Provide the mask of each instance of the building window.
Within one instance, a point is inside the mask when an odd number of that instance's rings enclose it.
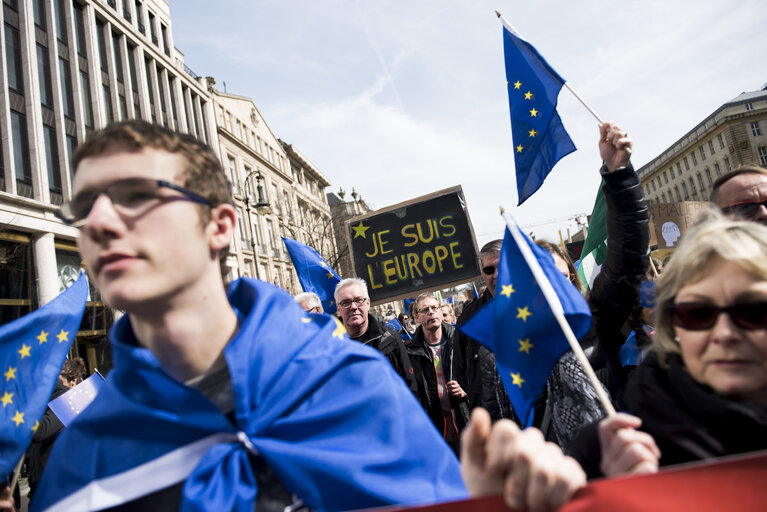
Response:
[[[760,162],[762,166],[767,166],[767,147],[761,145],[758,149],[759,159],[760,157]]]
[[[679,162],[677,162],[677,170],[680,175],[681,175],[682,172],[681,167],[681,163]]]
[[[696,194],[696,186],[692,177],[690,177],[689,180],[691,194]]]
[[[689,198],[689,194],[687,186],[685,182],[683,182],[681,183],[684,194],[684,200],[688,200]]]
[[[238,230],[240,238],[240,244],[243,249],[247,249],[248,247],[247,241],[248,239],[246,232],[246,228],[243,216],[242,210],[239,208],[237,208],[236,211]]]
[[[45,0],[33,0],[33,16],[35,24],[36,25],[44,30],[46,26],[45,9]]]
[[[677,202],[679,202],[682,200],[681,197],[678,186],[675,185],[674,188],[676,199]]]
[[[731,171],[732,169],[732,167],[729,158],[726,156],[725,155],[724,160],[726,171]]]
[[[112,101],[110,88],[106,85],[102,85],[103,106],[107,122],[115,121],[114,114],[112,106]]]
[[[9,88],[21,94],[24,94],[23,81],[23,72],[21,56],[20,40],[19,31],[15,28],[7,24],[4,25],[6,50],[7,72],[7,84]]]
[[[720,145],[720,149],[724,149],[726,147],[724,135],[721,132],[717,137],[719,141]]]
[[[709,168],[706,168],[705,170],[707,177],[709,185],[710,187],[713,183],[713,181],[711,172]],[[718,163],[714,164],[717,174],[717,176],[721,175],[721,173],[720,168]]]
[[[29,157],[29,147],[26,120],[26,117],[21,113],[11,110],[11,122],[14,162],[17,184],[22,185],[26,185],[27,187],[19,186],[19,195],[26,197],[32,197],[32,191],[31,187],[32,183],[31,169]]]
[[[149,30],[152,42],[158,47],[158,38],[156,33],[155,22],[155,16],[152,12],[148,12],[148,18]]]
[[[758,120],[754,122],[750,123],[751,130],[753,136],[760,136],[762,135]]]
[[[700,147],[699,152],[700,150],[701,160],[704,161],[706,160],[706,156],[705,152],[704,147]]]
[[[708,144],[709,146],[709,150],[712,157],[715,153],[715,149],[714,145],[713,140],[709,140]]]
[[[229,173],[233,191],[234,194],[240,194],[240,186],[237,174],[236,163],[235,159],[231,156],[227,155],[227,166]]]
[[[661,195],[662,202],[665,203],[666,201],[666,196],[664,191]]]
[[[705,190],[705,185],[702,177],[700,173],[697,173],[697,177],[701,192],[704,190]],[[705,169],[708,170],[708,168]]]
[[[668,176],[666,172],[667,171],[664,171],[663,176],[664,180],[664,184],[668,184]]]
[[[69,65],[69,62],[59,57],[59,64],[61,83],[61,91],[64,115],[70,119],[74,119],[74,107],[73,92],[71,76]]]
[[[52,86],[48,53],[47,48],[37,43],[37,54],[38,74],[41,100],[41,104],[52,109],[53,107],[53,93]]]
[[[44,124],[43,129],[46,158],[46,163],[48,170],[48,182],[49,190],[55,194],[61,194],[62,190],[61,175],[60,176],[58,151],[55,128]],[[51,201],[57,204],[57,201]]]
[[[93,112],[90,86],[88,76],[84,71],[80,71],[79,75],[80,77],[81,100],[83,105],[85,127],[90,130],[93,129]]]
[[[73,2],[74,16],[73,22],[74,26],[76,44],[78,53],[84,57],[87,57],[86,37],[84,29],[84,9],[82,5],[77,2]]]
[[[103,72],[108,73],[108,59],[106,46],[106,42],[105,38],[107,37],[106,30],[106,23],[100,20],[96,20],[97,30],[97,37],[96,37],[98,46],[100,63],[100,67]]]
[[[752,111],[754,109],[752,103],[745,103],[746,111]]]
[[[691,156],[693,163],[694,166],[697,166],[698,164],[697,158],[694,152],[694,150],[691,154]],[[689,166],[688,169],[686,170],[689,170]]]
[[[141,34],[144,35],[146,34],[144,22],[143,9],[142,3],[140,1],[136,0],[135,5],[135,13],[137,21],[138,29]]]
[[[67,40],[66,7],[65,0],[55,0],[54,5],[56,21],[56,33],[58,40],[65,44],[66,44]]]
[[[687,157],[684,157],[683,159],[685,166],[685,168],[688,172],[690,169],[689,163]],[[693,153],[693,157],[694,159],[694,155]],[[672,177],[673,179],[673,176]]]
[[[675,173],[673,167],[670,167],[669,169],[672,181],[675,177]]]

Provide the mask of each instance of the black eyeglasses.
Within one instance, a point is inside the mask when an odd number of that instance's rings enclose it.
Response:
[[[420,314],[425,314],[429,312],[436,312],[440,310],[440,306],[426,306],[426,307],[419,309],[418,312]]]
[[[721,208],[721,212],[725,214],[733,213],[737,216],[748,219],[755,217],[761,207],[767,208],[767,200],[762,201],[750,201],[737,203]]]
[[[720,313],[726,312],[737,326],[743,329],[750,330],[767,328],[767,301],[763,302],[750,302],[735,304],[724,307],[716,306],[711,304],[690,302],[686,303],[678,303],[671,306],[670,310],[672,323],[677,326],[689,330],[705,330],[713,327]]]
[[[185,200],[212,206],[209,200],[194,192],[178,185],[166,181],[146,178],[129,178],[114,182],[100,190],[87,190],[78,194],[69,202],[63,203],[55,215],[67,224],[77,227],[82,227],[96,200],[103,194],[109,198],[118,213],[128,216],[135,216],[141,214],[155,203],[174,200]],[[180,192],[184,196],[161,196],[158,191],[162,188],[168,188]]]
[[[493,265],[489,265],[484,267],[480,270],[486,275],[492,275],[496,272],[497,268],[497,267]]]
[[[365,304],[368,299],[363,297],[355,297],[357,298],[343,300],[338,303],[339,306],[345,309],[350,309],[353,303],[356,307],[360,307]]]

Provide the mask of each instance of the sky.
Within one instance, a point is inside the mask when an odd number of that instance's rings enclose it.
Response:
[[[635,140],[632,161],[639,169],[723,104],[745,91],[760,90],[767,81],[767,13],[761,0],[725,1],[695,0],[590,1],[432,0],[217,0],[170,0],[174,45],[184,54],[186,64],[199,76],[214,76],[219,90],[252,98],[275,135],[296,147],[332,184],[328,191],[356,189],[369,206],[378,209],[446,188],[461,184],[479,246],[504,234],[498,207],[508,209],[524,229],[552,242],[578,229],[575,219],[591,213],[599,182],[598,128],[596,119],[564,88],[560,95],[558,111],[578,150],[560,161],[540,189],[519,208],[514,171],[514,160],[504,66],[501,22],[493,12],[498,9],[602,119],[617,122]]]

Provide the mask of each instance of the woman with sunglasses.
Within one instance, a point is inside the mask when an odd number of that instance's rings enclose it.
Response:
[[[686,234],[657,284],[654,350],[636,369],[619,401],[619,409],[629,412],[601,421],[598,428],[589,428],[575,441],[571,455],[579,461],[589,476],[652,472],[662,466],[759,450],[767,449],[767,227],[754,222],[727,219],[713,212]]]

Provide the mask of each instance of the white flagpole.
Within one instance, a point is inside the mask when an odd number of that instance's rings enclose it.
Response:
[[[588,360],[566,319],[561,302],[553,287],[545,274],[538,261],[519,230],[518,225],[513,217],[502,209],[501,213],[512,236],[538,284],[565,336],[596,392],[601,404],[608,416],[614,416],[616,412]]]
[[[564,85],[575,97],[596,119],[600,125],[604,123],[600,116],[595,112],[569,84],[566,80]],[[521,39],[526,40],[501,14],[500,12],[496,10],[495,13],[501,20],[503,24],[510,32],[516,36]]]

